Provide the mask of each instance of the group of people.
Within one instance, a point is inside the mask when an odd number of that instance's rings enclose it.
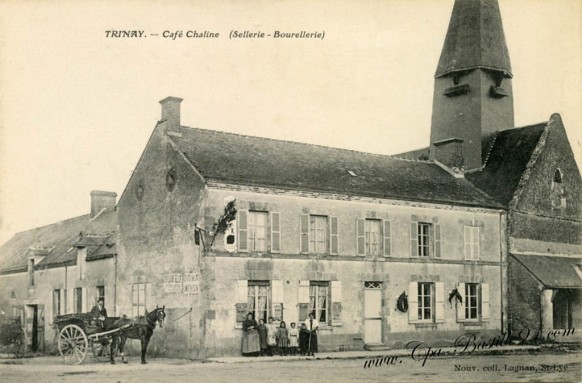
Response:
[[[253,317],[253,313],[249,313],[246,320],[243,323],[243,332],[242,353],[246,356],[271,356],[278,354],[282,356],[291,355],[300,355],[313,356],[318,351],[317,332],[319,323],[310,312],[309,318],[302,322],[300,328],[298,329],[295,322],[291,323],[288,329],[284,320],[276,327],[273,317],[269,317],[267,325],[262,318],[257,324]]]

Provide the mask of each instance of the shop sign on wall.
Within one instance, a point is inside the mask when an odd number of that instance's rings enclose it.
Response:
[[[198,294],[199,290],[199,273],[173,273],[163,275],[162,283],[161,284],[162,290],[166,293],[181,293],[185,295],[193,295]]]

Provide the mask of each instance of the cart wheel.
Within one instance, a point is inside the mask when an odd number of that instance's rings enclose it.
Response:
[[[110,347],[111,339],[101,339],[93,337],[90,339],[91,349],[92,347],[93,356],[100,361],[107,362],[110,360]],[[115,349],[113,355],[116,355]]]
[[[22,358],[25,356],[26,346],[22,341],[21,339],[17,339],[14,343],[14,353],[17,359],[18,358]]]
[[[71,324],[64,327],[60,332],[58,342],[59,351],[66,364],[81,364],[86,358],[88,351],[88,340],[86,334],[79,326]]]

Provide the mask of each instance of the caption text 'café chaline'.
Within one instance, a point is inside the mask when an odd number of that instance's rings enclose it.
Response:
[[[193,39],[220,39],[226,36],[231,40],[248,40],[277,39],[282,40],[287,39],[314,40],[312,39],[323,40],[325,37],[325,31],[307,31],[303,30],[295,31],[285,31],[275,30],[267,32],[260,31],[238,30],[231,30],[227,35],[222,32],[205,30],[187,29],[189,30],[166,30],[160,33],[149,33],[144,30],[105,30],[105,38],[125,39],[160,38],[170,40]]]

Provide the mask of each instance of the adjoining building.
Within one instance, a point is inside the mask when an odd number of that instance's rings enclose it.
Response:
[[[435,87],[430,147],[401,155],[407,158],[430,158],[463,170],[467,180],[502,204],[508,211],[507,221],[509,294],[508,312],[512,333],[519,334],[524,328],[534,332],[580,327],[582,323],[582,214],[581,206],[582,180],[560,116],[554,113],[548,122],[515,129],[513,117],[512,71],[497,2],[493,0],[456,1],[435,77]]]

